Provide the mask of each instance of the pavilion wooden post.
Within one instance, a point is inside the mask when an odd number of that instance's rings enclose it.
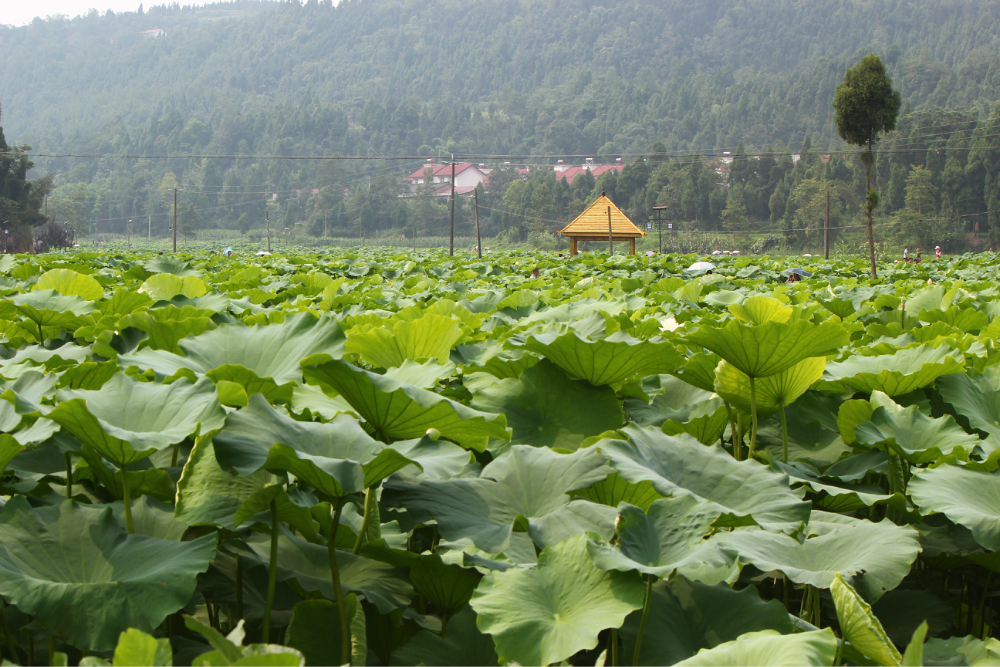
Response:
[[[629,249],[630,247],[629,254],[634,256],[635,252],[635,238],[631,238],[629,242],[630,244]]]
[[[613,255],[614,251],[612,225],[611,208],[610,205],[607,209],[608,213],[609,252],[610,255]]]
[[[578,253],[577,240],[575,237],[570,237],[570,256],[573,257]]]

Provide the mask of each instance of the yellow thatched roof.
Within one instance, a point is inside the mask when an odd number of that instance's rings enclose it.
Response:
[[[560,234],[571,237],[598,237],[606,240],[608,236],[608,212],[609,206],[611,211],[611,226],[613,238],[633,238],[648,235],[645,231],[640,229],[620,211],[608,197],[602,194],[596,201],[567,226],[560,230]]]

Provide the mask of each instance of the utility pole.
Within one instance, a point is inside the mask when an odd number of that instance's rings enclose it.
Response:
[[[826,219],[824,233],[824,253],[825,259],[829,259],[829,244],[830,222],[830,199],[829,186],[826,193]]]
[[[455,163],[453,158],[451,165],[451,195],[450,218],[450,236],[449,255],[454,256],[454,239],[455,225],[454,221],[455,201]]]
[[[474,189],[475,212],[478,258],[482,260],[482,250],[479,220],[478,205],[478,189]]]
[[[614,252],[612,226],[611,207],[609,206],[607,210],[608,212],[609,238],[609,252],[612,256]]]
[[[177,249],[177,188],[174,188],[174,199],[173,222],[173,252],[176,253]]]
[[[670,221],[673,219],[662,217],[662,213],[667,209],[667,206],[652,206],[655,216],[654,220],[657,224],[659,239],[659,253],[662,254],[662,227],[664,222]]]
[[[265,209],[266,226],[266,230],[268,253],[272,252],[271,251],[271,244],[269,228],[269,211]]]

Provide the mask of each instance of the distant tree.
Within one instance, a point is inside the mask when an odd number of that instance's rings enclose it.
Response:
[[[197,230],[201,225],[201,220],[193,204],[186,202],[178,205],[178,232],[189,238],[193,238]]]
[[[738,199],[730,194],[727,199],[726,207],[721,214],[722,227],[727,231],[736,232],[744,232],[748,230],[749,226],[749,220],[745,205]]]
[[[242,213],[237,221],[237,228],[241,235],[245,235],[249,231],[250,227],[250,221],[248,216],[245,212]]]
[[[840,137],[849,144],[865,149],[861,156],[866,168],[866,205],[871,273],[873,278],[877,278],[872,223],[872,212],[878,205],[878,194],[871,187],[871,168],[873,161],[873,150],[881,134],[894,130],[901,103],[901,94],[892,88],[892,80],[886,73],[883,62],[876,54],[868,54],[855,67],[846,70],[843,82],[836,89],[833,103],[835,114],[835,121]]]
[[[930,213],[935,202],[935,190],[932,173],[922,166],[914,166],[906,179],[905,196],[905,207],[916,214]]]
[[[34,165],[28,158],[27,153],[29,146],[7,146],[2,127],[0,127],[0,223],[7,238],[3,239],[4,246],[7,250],[25,251],[30,248],[32,237],[31,228],[46,222],[47,218],[41,211],[45,196],[52,190],[52,179],[50,175],[34,181],[27,181],[26,174]]]

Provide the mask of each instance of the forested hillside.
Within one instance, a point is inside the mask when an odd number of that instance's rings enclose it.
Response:
[[[847,67],[868,51],[882,55],[905,103],[899,131],[878,160],[885,215],[905,211],[949,217],[971,227],[985,216],[955,218],[992,209],[989,111],[1000,95],[1000,1],[745,1],[479,0],[365,0],[275,3],[240,0],[202,8],[154,7],[136,12],[38,20],[23,28],[0,27],[0,100],[7,137],[34,146],[36,173],[56,172],[52,212],[84,229],[122,230],[126,219],[153,216],[153,233],[166,231],[174,187],[181,187],[184,226],[261,226],[266,201],[284,226],[303,222],[315,233],[355,234],[412,227],[418,234],[439,232],[446,219],[443,203],[422,197],[400,201],[399,176],[420,166],[420,159],[335,162],[279,159],[156,159],[166,155],[315,156],[463,156],[490,164],[550,164],[557,158],[648,159],[609,183],[569,188],[542,169],[510,191],[513,175],[499,172],[483,197],[489,231],[523,239],[531,231],[546,231],[579,209],[604,186],[640,221],[654,202],[669,205],[677,219],[705,229],[781,228],[789,239],[808,236],[824,179],[834,184],[835,217],[845,223],[856,213],[860,194],[856,160],[842,150],[832,123],[832,93]],[[766,159],[738,160],[732,173],[718,172],[698,156],[741,145],[752,157],[767,151]],[[924,190],[907,209],[907,183],[917,165],[927,171],[914,177]],[[149,155],[144,158],[45,158],[45,154]],[[153,28],[167,33],[153,39],[139,34]],[[460,206],[460,224],[468,224],[469,212]],[[806,155],[793,170],[791,153]],[[831,151],[847,159],[819,160]]]

